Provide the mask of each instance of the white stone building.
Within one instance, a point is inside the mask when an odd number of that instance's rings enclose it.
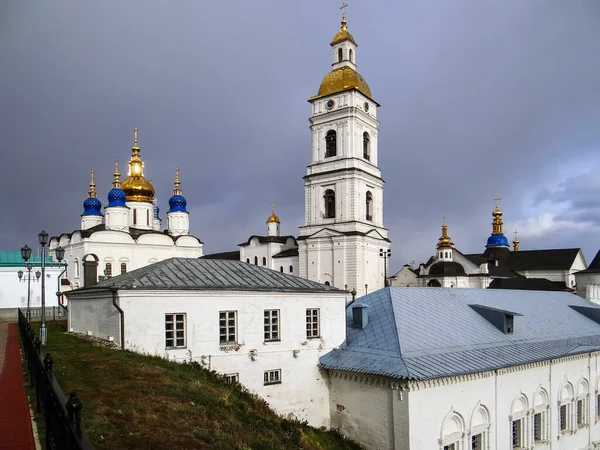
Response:
[[[331,425],[371,449],[426,450],[488,450],[515,449],[566,450],[600,448],[600,307],[570,293],[481,289],[392,288],[381,290],[363,297],[347,309],[347,339],[344,345],[321,358],[321,366],[330,372]]]
[[[576,289],[577,294],[596,303],[600,303],[600,252],[599,250],[588,267],[575,273]]]
[[[329,391],[324,372],[318,367],[319,357],[341,344],[345,338],[344,312],[348,294],[343,291],[266,268],[241,262],[204,259],[172,258],[99,283],[95,286],[67,293],[69,304],[69,326],[73,331],[113,340],[126,349],[157,355],[180,361],[195,360],[210,370],[216,370],[241,383],[264,398],[277,412],[288,417],[307,421],[314,426],[329,426]]]
[[[95,283],[100,277],[117,275],[172,257],[202,257],[202,242],[196,237],[189,234],[189,214],[186,208],[187,203],[182,194],[179,177],[179,168],[176,172],[173,194],[169,200],[170,209],[167,213],[168,227],[161,231],[161,222],[153,185],[144,176],[143,166],[135,128],[131,157],[129,163],[128,177],[121,183],[117,159],[111,191],[108,192],[108,203],[102,211],[102,204],[97,197],[96,186],[92,172],[88,195],[83,205],[84,211],[81,217],[81,229],[68,233],[51,238],[49,243],[50,255],[54,255],[55,249],[60,246],[65,250],[64,260],[67,264],[67,271],[64,276],[71,288],[77,288]]]

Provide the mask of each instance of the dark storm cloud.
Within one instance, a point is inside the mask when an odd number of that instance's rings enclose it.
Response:
[[[205,241],[206,252],[231,250],[251,234],[263,233],[273,198],[285,233],[295,234],[303,221],[303,177],[310,151],[307,98],[314,94],[330,65],[330,40],[339,26],[339,2],[315,0],[301,2],[259,1],[185,1],[164,3],[131,0],[127,2],[3,2],[0,6],[0,144],[2,148],[0,195],[5,213],[0,218],[0,249],[15,249],[31,241],[42,227],[54,234],[77,229],[91,169],[95,169],[100,199],[105,202],[115,158],[121,159],[121,172],[125,172],[133,126],[138,126],[146,174],[153,179],[164,219],[175,167],[181,167],[182,186],[191,212],[191,231]],[[481,251],[491,230],[492,198],[500,193],[506,221],[527,221],[534,213],[528,199],[547,188],[549,204],[565,195],[582,195],[581,201],[592,201],[591,193],[566,186],[560,195],[555,192],[556,169],[585,152],[597,157],[600,109],[600,4],[595,0],[571,2],[543,0],[457,1],[448,2],[355,2],[348,9],[349,27],[359,44],[357,55],[359,70],[369,83],[375,99],[381,102],[380,163],[385,181],[385,222],[393,242],[393,265],[427,259],[437,241],[442,216],[447,216],[451,235],[460,251]],[[546,247],[570,245],[583,246],[588,256],[596,252],[598,233],[564,231],[528,241]],[[572,217],[586,218],[583,204]],[[567,198],[575,206],[578,198]]]

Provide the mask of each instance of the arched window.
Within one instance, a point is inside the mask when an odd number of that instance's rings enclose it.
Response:
[[[125,263],[121,263],[121,274],[123,274],[127,273],[127,264]]]
[[[246,260],[246,264],[247,262],[249,265],[250,261],[250,258],[247,258]]]
[[[325,283],[323,283],[327,286],[330,286],[330,282],[329,281],[325,281]]]
[[[326,189],[324,196],[324,200],[325,218],[335,218],[335,192],[330,189]]]
[[[74,275],[76,278],[80,276],[80,270],[79,261],[80,260],[76,259],[74,261]]]
[[[263,256],[262,261],[262,265],[265,266],[266,266],[267,261],[265,256],[264,258]]]
[[[439,281],[435,279],[433,279],[429,281],[427,285],[429,287],[441,287],[441,285]]]
[[[368,221],[372,221],[373,219],[373,197],[371,193],[372,192],[367,191],[366,196],[366,220]]]
[[[561,387],[559,394],[559,401],[558,428],[561,432],[573,430],[574,428],[572,420],[572,412],[574,396],[573,386],[568,382]]]
[[[254,259],[254,264],[257,265],[258,265],[258,256],[255,256]]]
[[[329,130],[327,133],[325,138],[326,142],[326,148],[325,157],[331,157],[336,156],[337,137],[337,133],[333,130]]]
[[[512,448],[522,448],[527,446],[526,439],[526,428],[528,428],[528,424],[526,423],[529,412],[529,401],[521,392],[513,401],[511,409],[511,415],[509,420],[511,420],[511,429],[512,433],[511,438]]]
[[[464,448],[461,446],[465,429],[465,422],[461,415],[452,410],[451,412],[447,414],[443,422],[441,432],[440,439],[443,449],[458,450]]]
[[[280,272],[283,273],[284,271],[284,267],[282,266],[280,266]]]
[[[490,418],[489,412],[486,407],[479,403],[476,408],[471,414],[470,425],[468,432],[470,436],[471,446],[470,448],[480,450],[489,448],[489,440]]]
[[[338,51],[338,62],[342,62],[343,58],[343,52],[342,48],[339,48]]]
[[[105,266],[105,275],[108,276],[112,276],[112,264],[110,263],[106,263]]]
[[[289,268],[289,272],[292,273],[293,273],[293,265],[290,265]]]
[[[589,422],[589,416],[588,412],[589,408],[589,389],[587,381],[588,380],[582,379],[578,385],[576,405],[576,409],[575,413],[576,417],[575,425],[579,428],[586,426]]]
[[[370,160],[370,137],[368,133],[364,131],[363,136],[363,155],[364,159],[369,160]]]
[[[549,428],[548,413],[549,409],[548,394],[543,388],[539,388],[533,399],[533,437],[536,442],[548,440],[550,431]]]
[[[350,62],[353,62],[353,50],[351,49],[349,49],[349,58]]]

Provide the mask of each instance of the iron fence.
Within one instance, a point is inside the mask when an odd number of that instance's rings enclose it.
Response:
[[[44,315],[45,315],[46,320],[57,320],[66,319],[68,315],[68,310],[58,306],[54,306],[50,307],[46,306]],[[30,317],[30,321],[37,321],[41,320],[42,314],[42,309],[37,307],[29,309]]]
[[[41,350],[41,343],[39,338],[35,338],[35,333],[20,308],[18,312],[19,322],[19,329],[30,376],[31,386],[36,388],[36,411],[44,415],[45,425],[45,434],[46,448],[54,450],[89,450],[93,448],[81,427],[81,414],[82,404],[73,391],[67,399],[52,372],[53,360],[49,352],[43,357]]]

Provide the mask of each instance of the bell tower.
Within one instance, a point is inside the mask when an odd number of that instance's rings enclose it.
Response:
[[[377,118],[378,103],[374,100],[367,82],[357,71],[356,60],[357,43],[348,30],[346,16],[343,12],[340,29],[331,42],[333,62],[331,71],[324,77],[317,95],[309,99],[313,110],[310,120],[311,138],[311,160],[304,178],[305,190],[305,225],[300,227],[299,246],[299,273],[301,277],[342,288],[355,289],[360,293],[384,287],[384,260],[378,255],[389,248],[388,230],[383,227],[383,181],[378,165],[378,143],[379,123]]]

